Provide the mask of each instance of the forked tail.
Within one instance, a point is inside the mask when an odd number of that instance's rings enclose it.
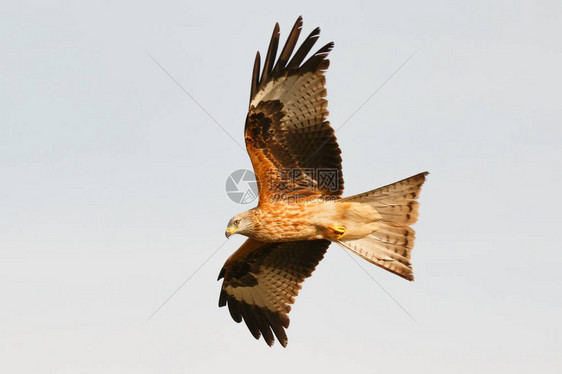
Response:
[[[419,196],[421,188],[428,172],[424,172],[381,188],[338,200],[344,202],[357,202],[367,204],[374,208],[382,217],[377,223],[375,230],[364,238],[346,240],[345,236],[337,242],[345,248],[362,257],[368,261],[408,280],[413,280],[414,276],[410,261],[410,254],[414,244],[415,232],[410,226],[418,220],[418,208],[419,204],[416,200]]]

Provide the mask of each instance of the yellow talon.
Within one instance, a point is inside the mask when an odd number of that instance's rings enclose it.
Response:
[[[335,225],[330,227],[333,231],[335,235],[336,240],[338,240],[342,238],[345,234],[346,230],[346,227],[345,226]]]

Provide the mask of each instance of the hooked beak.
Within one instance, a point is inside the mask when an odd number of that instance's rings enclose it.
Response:
[[[225,234],[226,238],[229,238],[236,230],[236,228],[228,227],[226,230]]]

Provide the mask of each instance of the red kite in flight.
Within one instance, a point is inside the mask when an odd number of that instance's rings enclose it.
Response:
[[[228,224],[225,235],[240,234],[248,237],[245,243],[225,262],[218,279],[224,278],[219,300],[219,307],[227,305],[233,319],[238,322],[244,321],[255,339],[262,336],[270,347],[276,338],[285,347],[287,343],[286,329],[289,325],[288,314],[305,278],[309,277],[333,241],[369,262],[408,280],[414,280],[409,256],[416,236],[411,226],[418,218],[418,198],[427,173],[421,173],[393,184],[354,196],[342,198],[343,186],[340,150],[333,129],[326,119],[328,115],[324,74],[329,65],[327,56],[335,44],[329,43],[305,60],[318,38],[320,30],[316,27],[294,53],[302,26],[302,18],[298,17],[278,58],[279,27],[276,23],[262,70],[259,51],[254,63],[249,109],[245,125],[245,142],[258,182],[259,206],[233,217]]]

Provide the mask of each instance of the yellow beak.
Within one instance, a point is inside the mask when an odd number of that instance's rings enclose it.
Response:
[[[236,229],[237,228],[228,227],[226,230],[225,234],[226,238],[228,238],[233,234],[235,233]]]

